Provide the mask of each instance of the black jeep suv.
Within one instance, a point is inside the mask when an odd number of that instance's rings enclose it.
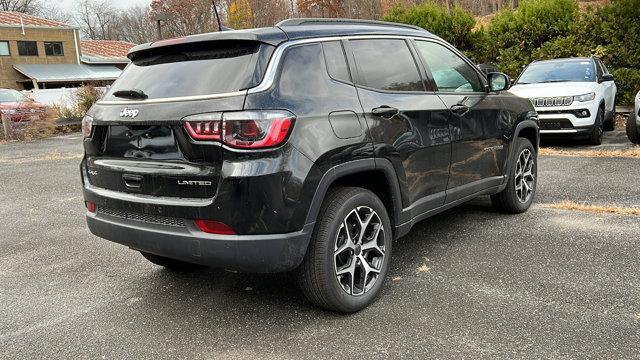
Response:
[[[393,240],[407,234],[416,222],[481,195],[490,195],[496,207],[511,214],[525,212],[532,202],[536,188],[536,156],[538,148],[538,119],[531,102],[505,92],[511,81],[501,73],[484,74],[465,57],[443,40],[419,28],[395,24],[350,20],[294,19],[270,28],[197,35],[136,46],[128,55],[132,62],[83,121],[85,155],[81,167],[88,226],[93,234],[140,251],[150,262],[174,269],[196,264],[248,272],[275,272],[294,271],[306,296],[318,306],[341,312],[355,312],[372,302],[380,291],[389,268]]]

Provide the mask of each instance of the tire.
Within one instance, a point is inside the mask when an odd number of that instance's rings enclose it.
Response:
[[[388,270],[392,247],[392,228],[387,212],[381,200],[373,193],[365,189],[352,187],[339,187],[330,190],[324,200],[305,258],[296,272],[297,279],[304,294],[313,304],[328,310],[343,313],[350,313],[358,311],[371,304],[380,293]],[[364,237],[359,241],[363,222],[367,224],[364,228]],[[370,221],[365,221],[371,216]]]
[[[615,117],[616,111],[615,113],[616,109],[615,104],[617,100],[614,96],[613,115],[610,120],[609,120],[604,123],[603,130],[606,131],[613,131],[615,130],[616,116]]]
[[[588,141],[590,145],[600,145],[602,144],[604,128],[603,130],[604,110],[601,108],[599,108],[595,122],[594,127],[589,137]]]
[[[499,210],[506,213],[515,214],[526,212],[533,202],[537,186],[537,154],[533,145],[527,138],[517,138],[515,157],[511,163],[511,169],[509,169],[507,187],[501,192],[491,196],[491,200],[494,206]]]
[[[156,265],[162,266],[172,271],[181,272],[186,272],[191,271],[198,270],[203,268],[203,266],[195,264],[185,262],[161,256],[145,252],[140,251],[141,255],[146,259],[152,263]]]
[[[637,122],[635,114],[632,113],[628,118],[626,122],[626,132],[629,139],[632,143],[636,144],[640,144],[640,132],[637,126]]]

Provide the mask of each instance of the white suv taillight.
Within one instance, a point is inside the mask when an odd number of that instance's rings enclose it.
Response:
[[[87,116],[84,116],[81,122],[82,128],[82,133],[84,138],[88,138],[91,137],[92,130],[93,124],[93,119],[91,116],[85,115]]]
[[[287,111],[275,110],[266,110],[264,111],[250,111],[202,114],[194,115],[184,118],[186,130],[193,139],[199,141],[219,141],[231,147],[243,149],[255,149],[275,147],[280,145],[285,141],[293,126],[295,116]]]

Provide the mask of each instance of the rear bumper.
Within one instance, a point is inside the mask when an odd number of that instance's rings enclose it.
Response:
[[[101,213],[87,213],[87,223],[91,232],[97,236],[129,247],[133,249],[183,261],[213,267],[255,273],[273,273],[286,271],[296,268],[304,258],[314,224],[308,224],[301,231],[285,234],[247,235],[213,235],[202,232],[190,221],[185,220],[183,224],[175,225],[167,225],[128,219]]]

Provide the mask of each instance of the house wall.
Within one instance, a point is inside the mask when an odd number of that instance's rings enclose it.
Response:
[[[0,56],[0,88],[11,88],[19,90],[25,89],[22,83],[18,83],[17,80],[23,80],[27,78],[13,68],[13,64],[73,64],[77,63],[77,46],[74,36],[74,29],[51,28],[41,27],[29,27],[25,26],[25,35],[22,35],[22,31],[21,27],[12,27],[0,26],[0,41],[9,41],[11,56]],[[38,48],[38,56],[18,56],[17,40],[36,41]],[[45,54],[44,41],[59,41],[63,43],[64,56],[48,56]]]

